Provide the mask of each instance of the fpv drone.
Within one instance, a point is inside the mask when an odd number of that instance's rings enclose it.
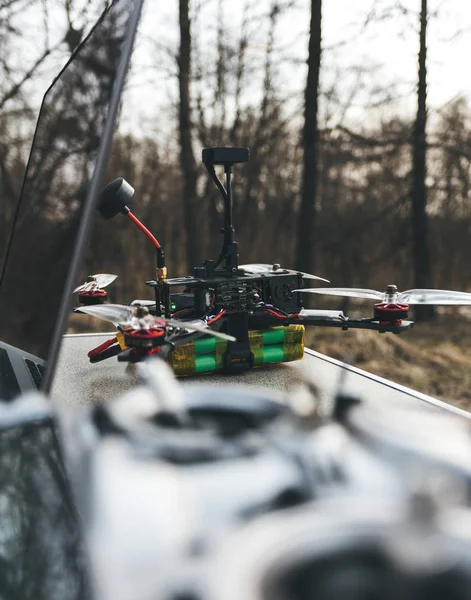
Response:
[[[118,360],[136,362],[154,353],[169,361],[177,375],[213,371],[239,373],[265,363],[284,362],[300,359],[304,356],[304,327],[311,326],[369,329],[397,334],[410,328],[414,322],[407,320],[409,306],[419,304],[456,305],[471,305],[471,293],[443,290],[415,289],[399,293],[395,285],[388,285],[385,292],[359,288],[313,288],[306,285],[307,281],[329,281],[315,275],[283,268],[278,264],[238,264],[238,246],[234,239],[231,179],[233,165],[249,161],[249,148],[203,148],[203,163],[223,196],[224,210],[223,244],[218,260],[206,260],[202,266],[194,266],[192,275],[168,279],[163,249],[157,239],[131,212],[128,205],[134,193],[133,187],[121,177],[104,187],[98,210],[106,220],[121,212],[135,223],[154,245],[157,259],[156,278],[145,283],[154,290],[155,300],[136,300],[130,305],[106,304],[107,294],[104,288],[115,279],[115,275],[97,274],[89,277],[87,282],[76,289],[81,307],[75,310],[112,322],[117,328],[116,336],[88,353],[93,363],[118,354]],[[316,310],[302,308],[302,297],[304,293],[364,298],[376,301],[370,318],[351,319],[338,310]],[[223,166],[226,178],[225,187],[216,174],[215,166]]]

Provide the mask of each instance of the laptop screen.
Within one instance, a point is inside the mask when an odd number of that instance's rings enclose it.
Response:
[[[86,40],[46,92],[41,108],[7,254],[0,281],[0,341],[21,349],[41,359],[49,358],[55,328],[86,202],[92,172],[96,165],[98,148],[105,129],[112,89],[119,69],[130,18],[137,3],[124,0],[117,0],[100,20]]]

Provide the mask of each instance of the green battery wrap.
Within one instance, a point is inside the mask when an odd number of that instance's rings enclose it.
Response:
[[[216,356],[207,354],[208,355],[197,355],[195,362],[195,373],[214,371],[217,369],[217,363]]]
[[[283,347],[284,346],[276,344],[277,345],[271,345],[263,348],[263,364],[274,362],[283,362],[285,357]]]
[[[285,335],[285,328],[276,329],[274,328],[271,330],[262,331],[262,345],[278,344],[283,342]]]
[[[208,336],[209,337],[200,338],[194,342],[195,354],[198,355],[204,354],[208,354],[212,353],[216,351],[216,338]]]
[[[263,330],[249,330],[249,337],[250,349],[254,356],[254,365],[258,366],[269,363],[287,362],[301,359],[304,354],[304,327],[299,325],[273,327]],[[227,349],[227,341],[207,336],[183,345],[175,349],[169,357],[169,362],[176,375],[189,375],[208,372],[219,372],[224,370],[224,360]]]

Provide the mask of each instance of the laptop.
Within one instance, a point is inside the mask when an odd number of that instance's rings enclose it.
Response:
[[[9,401],[29,390],[39,389],[47,394],[50,390],[62,338],[66,328],[74,288],[103,180],[143,0],[114,0],[46,92],[41,107],[19,200],[0,278],[0,399]]]

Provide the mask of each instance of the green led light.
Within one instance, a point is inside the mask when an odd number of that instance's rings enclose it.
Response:
[[[171,310],[175,310],[177,306],[175,305],[177,304],[173,303],[170,305]]]

